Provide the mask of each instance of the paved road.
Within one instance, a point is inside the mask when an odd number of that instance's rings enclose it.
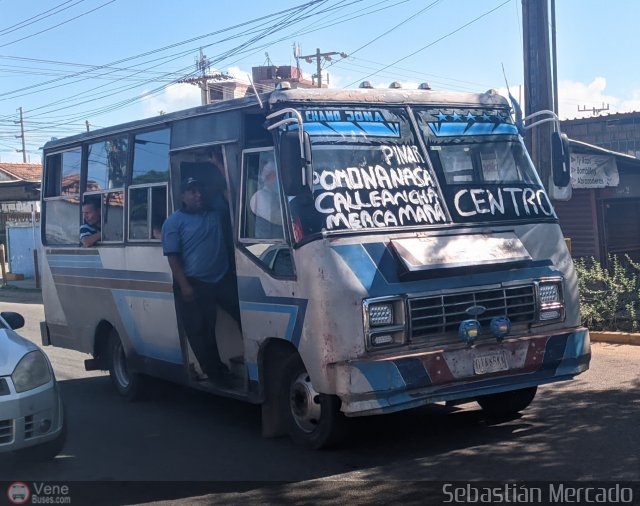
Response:
[[[287,439],[261,439],[259,407],[167,385],[158,397],[142,403],[129,403],[116,396],[106,374],[83,371],[84,354],[46,347],[59,379],[68,411],[69,437],[63,454],[52,462],[26,465],[9,460],[0,461],[0,480],[75,480],[230,481],[242,490],[226,496],[224,501],[258,504],[269,496],[275,503],[314,495],[314,502],[330,502],[348,497],[395,500],[412,488],[397,480],[640,480],[640,347],[594,343],[591,369],[575,381],[541,387],[534,403],[521,417],[497,425],[485,420],[475,403],[453,408],[435,406],[387,416],[351,420],[351,439],[345,448],[334,451],[311,452],[296,447]],[[0,309],[21,311],[27,319],[24,336],[39,342],[38,322],[43,318],[37,293],[0,293]],[[168,499],[174,497],[166,485],[156,484],[144,501]],[[202,495],[218,485],[194,485],[191,491],[173,492],[188,497]],[[210,497],[201,503],[216,502]]]

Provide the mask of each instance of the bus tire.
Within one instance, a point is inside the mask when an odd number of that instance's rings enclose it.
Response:
[[[141,374],[130,372],[126,355],[120,337],[115,329],[111,329],[107,345],[108,367],[111,380],[118,394],[130,401],[141,400],[148,396],[149,386],[149,378]]]
[[[515,414],[527,408],[533,400],[537,391],[537,386],[527,388],[483,396],[476,399],[480,406],[487,415],[493,418],[504,418]]]
[[[284,369],[280,403],[283,418],[286,422],[288,432],[293,441],[308,448],[317,449],[335,446],[341,442],[346,436],[346,418],[340,410],[340,400],[336,396],[318,393],[313,387],[309,376],[299,355],[295,354],[287,359]]]

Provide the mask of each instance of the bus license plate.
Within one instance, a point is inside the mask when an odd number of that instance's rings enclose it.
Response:
[[[474,358],[474,371],[476,375],[485,374],[508,370],[508,365],[506,353],[504,350],[499,352],[480,356]]]

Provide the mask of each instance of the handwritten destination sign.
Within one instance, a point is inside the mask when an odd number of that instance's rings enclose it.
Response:
[[[461,218],[473,218],[473,222],[482,219],[490,219],[494,217],[515,219],[525,217],[555,217],[553,208],[544,190],[538,187],[494,187],[488,188],[468,187],[458,190],[453,196],[454,209]]]
[[[437,191],[438,187],[417,147],[412,145],[381,145],[379,160],[375,163],[334,170],[314,171],[314,199],[315,209],[324,216],[324,225],[327,230],[378,228],[425,224],[446,223],[446,217]]]

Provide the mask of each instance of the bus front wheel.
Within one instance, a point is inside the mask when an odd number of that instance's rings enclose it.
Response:
[[[287,360],[284,371],[280,405],[282,410],[282,415],[286,421],[289,435],[297,443],[312,449],[318,449],[336,445],[342,441],[346,434],[346,420],[340,409],[340,400],[335,396],[318,393],[313,386],[301,358],[297,355],[294,355]]]
[[[132,373],[129,369],[127,358],[120,338],[116,330],[112,328],[108,342],[108,361],[110,377],[113,384],[118,394],[130,401],[139,400],[145,397],[148,389],[148,378],[140,374]]]
[[[515,414],[527,408],[533,400],[537,391],[537,386],[527,388],[483,396],[476,399],[479,405],[488,416],[498,418],[507,417]]]

